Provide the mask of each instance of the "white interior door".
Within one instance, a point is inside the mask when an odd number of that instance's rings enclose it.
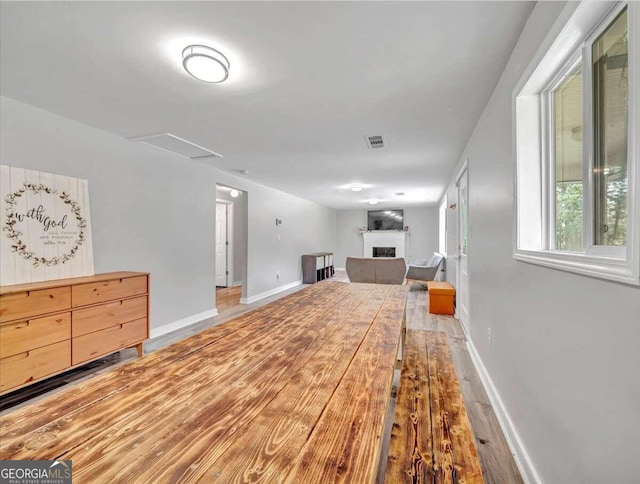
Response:
[[[468,259],[468,243],[469,239],[468,208],[469,189],[468,184],[468,171],[466,166],[461,173],[458,182],[458,204],[459,208],[458,213],[458,269],[457,306],[456,311],[459,318],[467,331],[469,331],[469,282]]]
[[[227,228],[227,205],[223,203],[216,203],[216,225],[215,250],[216,286],[227,287],[228,285],[227,276],[228,272],[227,261],[227,243],[228,239]]]

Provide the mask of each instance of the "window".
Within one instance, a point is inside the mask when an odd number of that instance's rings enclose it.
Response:
[[[439,252],[446,256],[447,249],[446,245],[447,241],[447,220],[446,222],[447,214],[447,197],[446,194],[439,208]]]
[[[626,242],[628,180],[627,176],[628,140],[628,104],[629,96],[628,73],[628,16],[625,8],[592,45],[592,52],[594,125],[594,146],[595,234],[595,244],[602,245],[625,246]]]
[[[628,3],[583,2],[577,5],[568,5],[563,12],[566,23],[548,36],[548,50],[533,60],[514,92],[516,156],[516,223],[514,257],[519,260],[633,284],[640,285],[640,197],[637,193],[640,166],[637,146],[640,129],[640,99],[632,97],[638,90],[639,56],[629,46],[629,40],[640,34],[629,27],[638,25],[640,4]]]
[[[571,68],[557,87],[549,94],[552,108],[550,115],[551,132],[549,134],[552,145],[552,171],[555,178],[552,193],[554,197],[554,241],[550,245],[557,250],[581,251],[583,247],[583,163],[582,136],[583,131],[582,112],[582,104],[583,88],[582,63],[581,58],[578,65]]]

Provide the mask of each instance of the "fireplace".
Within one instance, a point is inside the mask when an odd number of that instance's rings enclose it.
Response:
[[[372,250],[373,257],[386,257],[395,258],[396,256],[396,248],[394,247],[373,247]]]
[[[406,233],[401,231],[372,231],[363,233],[363,257],[367,258],[376,257],[384,257],[405,258],[405,237]]]

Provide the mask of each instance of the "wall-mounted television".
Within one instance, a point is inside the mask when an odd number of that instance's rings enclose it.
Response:
[[[368,224],[367,226],[368,230],[403,230],[404,223],[403,210],[399,210],[372,210],[368,211]]]

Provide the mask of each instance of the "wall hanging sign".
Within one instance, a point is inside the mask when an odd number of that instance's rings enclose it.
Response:
[[[0,165],[0,214],[1,220],[0,247],[0,286],[94,275],[94,271],[89,206],[88,181],[80,179]]]

